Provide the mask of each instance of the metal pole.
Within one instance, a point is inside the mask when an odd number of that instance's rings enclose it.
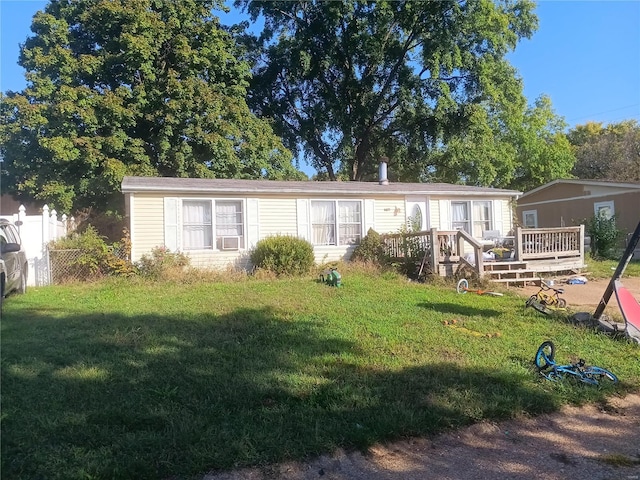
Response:
[[[609,300],[614,290],[615,281],[621,277],[633,255],[636,246],[640,238],[640,222],[639,222],[615,271],[593,316],[594,320],[598,320],[601,316],[606,307]]]

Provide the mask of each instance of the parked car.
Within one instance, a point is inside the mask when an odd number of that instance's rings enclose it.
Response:
[[[16,226],[6,219],[0,219],[0,258],[3,264],[3,268],[0,272],[0,295],[3,297],[12,292],[25,293],[27,288],[28,265],[27,256],[22,244],[19,232]]]
[[[0,312],[2,309],[2,307],[4,299],[4,284],[5,282],[6,272],[5,268],[4,261],[0,259]]]

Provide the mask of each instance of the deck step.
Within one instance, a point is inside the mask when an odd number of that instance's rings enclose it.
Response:
[[[540,277],[529,277],[523,278],[525,277],[521,278],[515,278],[493,279],[488,279],[493,283],[501,283],[514,284],[521,283],[530,282],[534,283],[539,282],[542,280]]]
[[[484,263],[484,270],[487,272],[498,271],[521,270],[527,268],[527,262],[506,262],[504,263]]]

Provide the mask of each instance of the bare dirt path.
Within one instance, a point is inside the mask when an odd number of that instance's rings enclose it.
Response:
[[[553,414],[496,423],[483,422],[457,431],[431,438],[418,438],[371,447],[367,453],[338,451],[306,462],[288,462],[271,466],[204,475],[203,480],[465,480],[525,480],[542,478],[546,480],[640,480],[640,394],[631,394],[623,398],[609,398],[606,404],[578,407],[568,406]],[[565,291],[563,295],[572,310],[593,313],[608,285],[608,280],[595,280],[583,285],[569,285],[558,283]],[[640,298],[640,278],[627,278],[622,281],[636,298]],[[614,318],[622,317],[613,294],[604,313]],[[539,290],[534,285],[514,290],[525,298]]]
[[[306,462],[290,462],[262,468],[246,469],[231,472],[206,475],[202,480],[317,480],[426,480],[430,479],[447,480],[471,479],[476,480],[492,480],[496,479],[525,480],[542,478],[549,480],[640,480],[640,395],[633,394],[623,398],[612,398],[604,405],[590,405],[582,407],[566,407],[557,413],[497,423],[480,423],[454,432],[428,439],[421,438],[374,446],[365,454],[357,452],[347,453],[340,451]]]
[[[562,282],[569,277],[557,277],[553,278],[556,282],[555,286],[564,289],[562,297],[566,299],[568,307],[574,311],[584,311],[593,313],[600,301],[608,285],[609,280],[601,279],[588,281],[586,284],[566,284]],[[635,298],[640,299],[640,277],[631,277],[627,278],[623,278],[622,282]],[[608,303],[605,313],[610,316],[616,318],[621,318],[621,314],[618,308],[617,302],[614,293]],[[526,297],[536,293],[540,289],[536,286],[532,285],[528,285],[524,287],[512,287],[511,290]]]

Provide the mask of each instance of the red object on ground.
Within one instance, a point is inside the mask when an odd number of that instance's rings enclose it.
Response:
[[[621,311],[625,320],[627,335],[639,343],[640,343],[640,305],[636,299],[632,295],[622,284],[619,280],[615,280],[615,293]]]

